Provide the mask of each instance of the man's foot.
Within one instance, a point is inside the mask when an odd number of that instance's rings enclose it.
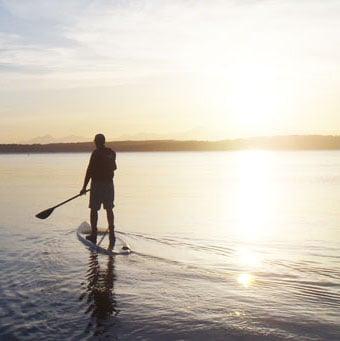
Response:
[[[91,234],[87,236],[86,235],[86,239],[90,241],[94,244],[98,243],[97,242],[97,236],[92,234]]]
[[[110,240],[108,248],[109,250],[113,250],[113,249],[115,245],[115,241],[116,241],[115,237],[111,238],[110,239]]]

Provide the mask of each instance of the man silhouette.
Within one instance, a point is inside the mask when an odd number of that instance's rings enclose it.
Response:
[[[114,186],[113,182],[114,172],[117,168],[116,163],[116,153],[109,148],[105,147],[105,136],[102,134],[96,134],[94,141],[96,148],[92,153],[86,173],[83,186],[79,194],[85,194],[87,186],[91,178],[91,181],[89,207],[91,210],[90,216],[91,226],[91,234],[85,238],[96,244],[97,240],[97,230],[98,212],[102,204],[106,211],[109,230],[109,249],[113,249],[115,243],[114,226],[114,217],[113,213],[114,201]]]

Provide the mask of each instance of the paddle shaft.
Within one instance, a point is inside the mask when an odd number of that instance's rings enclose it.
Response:
[[[84,194],[79,194],[75,196],[74,196],[71,198],[64,201],[60,203],[55,206],[45,210],[37,214],[36,217],[40,219],[45,219],[50,216],[54,209],[82,195]],[[91,190],[86,190],[85,193],[89,191]]]
[[[84,194],[79,194],[77,195],[76,195],[60,203],[53,207],[51,208],[54,209],[61,206],[70,201],[71,201],[80,196]],[[87,189],[86,192],[89,192],[90,190],[91,189]]]

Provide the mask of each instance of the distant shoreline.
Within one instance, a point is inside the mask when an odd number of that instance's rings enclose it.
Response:
[[[308,135],[290,135],[288,136],[259,137],[240,139],[213,141],[192,140],[188,141],[176,140],[157,140],[135,141],[119,141],[107,142],[107,146],[118,152],[163,152],[186,151],[227,151],[252,149],[275,150],[340,150],[340,136]],[[78,143],[62,143],[40,144],[0,144],[0,154],[29,153],[71,153],[88,152],[92,151],[94,146],[92,142],[80,142]]]

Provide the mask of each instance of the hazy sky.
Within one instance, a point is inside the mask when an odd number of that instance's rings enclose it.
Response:
[[[153,136],[219,139],[257,135],[296,134],[340,134],[340,0],[299,0],[263,1],[247,0],[201,1],[153,0],[149,1],[31,0],[0,0],[0,142],[16,142],[47,134],[60,137],[72,134],[87,137],[101,130],[110,138],[146,133]]]

